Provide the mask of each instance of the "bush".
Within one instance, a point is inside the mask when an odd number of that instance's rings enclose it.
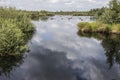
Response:
[[[26,13],[22,12],[23,11],[18,11],[14,9],[10,8],[11,9],[7,8],[3,8],[1,9],[0,7],[0,56],[16,55],[21,55],[26,48],[26,44],[27,42],[30,38],[34,31],[34,29],[33,25],[30,21],[29,17],[27,17]]]
[[[119,24],[120,22],[120,1],[118,0],[111,0],[109,3],[109,8],[106,8],[102,13],[102,15],[98,16],[100,21],[104,22],[102,23],[113,24]]]
[[[21,30],[17,27],[16,28],[16,24],[13,24],[9,21],[11,20],[3,20],[5,21],[1,23],[3,24],[0,24],[1,25],[0,28],[0,54],[1,56],[10,55],[20,54],[21,51],[22,53],[25,48],[25,43],[23,37],[24,35]]]

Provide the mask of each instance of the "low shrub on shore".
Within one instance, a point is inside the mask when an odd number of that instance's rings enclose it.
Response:
[[[16,55],[20,55],[24,52],[26,48],[26,44],[28,40],[29,40],[32,35],[33,31],[34,33],[34,29],[33,25],[30,20],[25,13],[19,12],[13,9],[1,9],[0,12],[0,56]]]
[[[2,22],[0,30],[0,55],[4,55],[3,56],[10,54],[8,55],[19,54],[19,52],[23,51],[24,47],[25,49],[24,41],[23,37],[24,35],[21,30],[17,27],[15,27],[17,26],[9,21],[11,20],[4,20],[6,21]]]

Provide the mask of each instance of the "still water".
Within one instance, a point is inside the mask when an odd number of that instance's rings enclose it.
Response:
[[[0,58],[0,80],[120,80],[120,36],[116,35],[111,35],[91,34],[87,34],[79,32],[77,28],[77,23],[81,21],[85,22],[89,22],[91,21],[89,17],[75,16],[77,17],[67,16],[53,16],[55,17],[51,17],[47,20],[31,21],[35,24],[36,31],[33,37],[29,42],[28,44],[30,48],[30,52],[25,52],[25,55],[20,57],[14,58]]]

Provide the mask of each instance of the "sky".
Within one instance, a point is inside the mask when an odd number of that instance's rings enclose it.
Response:
[[[100,8],[104,6],[107,6],[109,1],[111,0],[0,0],[0,6],[10,6],[18,8],[16,9],[31,10],[41,10],[56,11],[61,11],[59,10],[66,11],[77,11],[75,10],[80,11],[85,11],[89,10],[93,8]]]

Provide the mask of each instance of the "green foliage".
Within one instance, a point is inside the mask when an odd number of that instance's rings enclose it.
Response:
[[[84,28],[85,27],[87,27],[85,26],[90,24],[87,22],[82,22],[77,25],[80,27],[78,27],[80,30]]]
[[[33,20],[38,20],[42,18],[40,17],[45,17],[54,16],[55,15],[54,12],[42,11],[24,11],[27,15],[28,16]]]
[[[106,8],[104,7],[100,9],[93,9],[88,13],[93,14],[95,14],[96,17],[98,22],[86,23],[79,23],[78,26],[80,31],[87,32],[92,32],[107,33],[111,33],[120,34],[120,1],[118,0],[111,0],[109,4],[109,8]]]
[[[23,46],[24,42],[23,38],[22,38],[24,34],[22,32],[19,28],[17,28],[15,24],[12,23],[8,20],[4,20],[4,22],[2,22],[0,30],[0,55],[5,55],[10,54],[8,55],[17,54],[21,54],[18,52],[21,52],[23,47],[22,44]]]
[[[110,24],[114,23],[113,18],[115,16],[112,16],[116,13],[115,12],[108,9],[106,9],[104,13],[102,13],[104,14],[100,16],[99,20],[102,22]]]
[[[82,22],[78,24],[78,29],[83,32],[91,32],[104,33],[111,33],[120,34],[120,24],[113,24],[113,25],[101,23],[99,22],[92,22],[90,23],[86,22]]]
[[[117,13],[119,13],[120,11],[120,1],[118,0],[111,0],[109,4],[109,8]]]
[[[26,13],[22,12],[23,11],[18,11],[12,8],[0,8],[0,56],[15,55],[19,55],[23,53],[23,52],[26,48],[26,43],[30,37],[30,35],[28,38],[28,35],[34,32],[34,29],[32,23],[31,23],[29,18],[27,17]]]
[[[108,8],[106,7],[94,9],[91,9],[89,12],[89,14],[93,15],[97,18],[95,19],[98,19],[98,21],[109,24],[116,24],[120,23],[120,1],[118,0],[111,0],[109,3],[109,7]]]
[[[109,8],[104,10],[102,15],[100,15],[98,16],[100,21],[104,23],[113,24],[115,24],[120,23],[120,1],[118,0],[112,0],[111,2],[110,0],[109,7]]]
[[[91,25],[87,22],[80,22],[82,23],[78,24],[79,28],[78,26],[79,30],[80,30],[84,32],[90,32],[92,29]]]
[[[99,16],[101,16],[105,10],[106,9],[108,8],[104,7],[101,7],[103,8],[91,9],[89,12],[89,14],[95,16],[98,20]]]
[[[65,11],[61,11],[59,12],[54,12],[54,14],[59,15],[66,15],[79,16],[90,16],[89,11],[69,11],[63,12]]]

